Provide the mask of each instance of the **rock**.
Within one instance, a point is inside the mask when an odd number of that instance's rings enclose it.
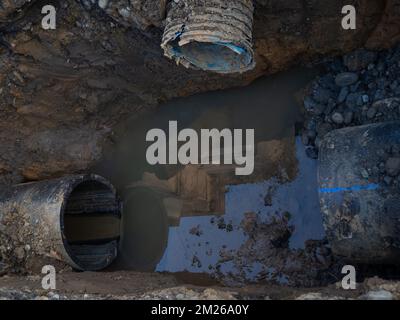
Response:
[[[391,177],[387,176],[385,176],[383,180],[384,181],[386,185],[390,186],[392,182],[393,179]]]
[[[360,173],[361,173],[361,175],[364,179],[368,179],[369,178],[369,174],[367,170],[366,169],[362,169]]]
[[[333,130],[333,126],[329,123],[325,122],[318,124],[317,129],[318,135],[321,139],[322,138],[328,133]]]
[[[344,120],[344,118],[342,114],[338,112],[335,112],[332,116],[332,121],[336,124],[340,125],[343,124]]]
[[[339,93],[339,95],[337,101],[339,104],[344,102],[345,101],[346,101],[347,96],[349,93],[349,89],[346,85],[346,87],[342,87]]]
[[[358,80],[358,75],[355,73],[348,72],[344,72],[339,74],[338,74],[335,79],[335,82],[337,86],[341,87],[345,87],[353,84],[357,82]]]
[[[16,248],[14,253],[15,253],[16,258],[19,260],[23,260],[25,256],[25,250],[23,246],[21,246]]]
[[[106,9],[106,8],[108,4],[109,0],[99,0],[98,2],[98,6],[102,9]]]
[[[310,112],[314,110],[316,103],[314,100],[307,96],[304,100],[304,106],[306,110],[306,111]]]
[[[397,157],[400,157],[400,144],[396,145],[393,145],[391,148],[391,153]]]
[[[204,290],[202,294],[202,298],[206,300],[236,300],[236,298],[234,296],[235,293],[225,291],[217,290],[211,288],[207,288],[209,289]]]
[[[321,115],[325,112],[326,106],[327,105],[321,104],[317,104],[314,106],[313,113],[316,115]]]
[[[351,93],[347,96],[346,101],[346,106],[350,108],[352,108],[359,103],[357,102],[360,101],[361,97],[358,93]]]
[[[376,108],[372,107],[368,109],[367,114],[367,118],[369,119],[373,119],[375,116],[377,112]]]
[[[392,157],[386,161],[385,168],[388,175],[392,177],[395,177],[400,174],[400,158],[396,158]]]
[[[9,267],[8,265],[0,261],[0,276],[1,276],[6,273]]]
[[[365,300],[393,300],[394,298],[392,293],[388,291],[384,290],[379,290],[377,291],[370,291],[364,295],[360,297],[360,299]]]
[[[381,108],[387,108],[391,109],[394,104],[399,103],[400,103],[400,98],[394,97],[396,98],[392,98],[382,99],[374,102],[372,106],[378,109]]]
[[[371,64],[375,62],[377,58],[377,54],[375,52],[364,50],[366,49],[360,49],[344,56],[343,61],[344,65],[348,68],[349,71],[358,71],[366,68]]]
[[[307,133],[309,139],[314,140],[316,138],[317,134],[315,131],[316,130],[309,130]]]
[[[336,296],[325,296],[321,293],[317,292],[313,293],[309,293],[303,294],[296,298],[294,299],[297,300],[345,300],[345,298]]]
[[[351,123],[353,119],[353,112],[349,111],[345,113],[344,118],[344,123],[347,125],[351,124]]]
[[[50,292],[49,291],[48,296],[51,300],[60,300],[60,295],[56,293],[52,292]]]
[[[332,91],[329,91],[331,90],[320,87],[318,87],[314,92],[313,96],[314,100],[318,102],[323,104],[328,102],[332,95]]]

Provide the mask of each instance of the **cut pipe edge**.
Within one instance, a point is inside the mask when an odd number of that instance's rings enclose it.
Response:
[[[242,73],[255,68],[254,54],[252,43],[252,29],[254,8],[251,0],[178,0],[170,3],[166,21],[166,25],[161,46],[164,51],[165,56],[188,68],[205,70],[223,74],[234,73]]]
[[[0,199],[0,233],[7,236],[0,239],[9,239],[7,246],[18,248],[29,248],[22,257],[17,257],[18,263],[22,264],[34,259],[38,260],[51,258],[66,263],[77,270],[86,271],[97,271],[105,268],[111,264],[117,256],[119,243],[122,206],[115,189],[106,179],[96,175],[74,175],[52,180],[28,183],[17,185],[3,192]]]

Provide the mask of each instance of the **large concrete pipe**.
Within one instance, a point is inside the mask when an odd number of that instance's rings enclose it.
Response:
[[[245,72],[255,67],[252,43],[253,7],[252,0],[176,0],[169,3],[165,29],[161,45],[166,56],[187,67],[222,73],[228,73]]]
[[[320,152],[319,166],[320,199],[326,232],[334,253],[350,262],[370,264],[394,264],[400,262],[400,167],[400,121],[341,129],[330,132],[323,140]]]
[[[26,264],[32,268],[41,267],[36,264],[53,259],[63,261],[78,270],[99,270],[105,268],[116,258],[120,233],[121,204],[112,185],[102,177],[95,175],[74,175],[58,179],[17,185],[6,190],[2,190],[0,196],[0,244],[2,251],[0,256],[21,265]]]

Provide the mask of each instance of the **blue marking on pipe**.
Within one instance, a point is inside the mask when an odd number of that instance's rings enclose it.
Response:
[[[370,185],[360,186],[345,187],[329,188],[323,188],[319,189],[319,192],[322,193],[334,193],[346,191],[357,191],[374,190],[379,189],[380,186],[377,184],[368,184]]]
[[[227,42],[223,42],[219,41],[220,42],[216,42],[216,44],[228,47],[229,48],[238,54],[243,54],[247,51],[245,49],[239,46],[235,45],[232,43]]]

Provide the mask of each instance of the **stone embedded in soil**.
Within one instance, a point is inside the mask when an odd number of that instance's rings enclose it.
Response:
[[[320,103],[327,103],[332,96],[332,91],[331,91],[328,89],[323,88],[319,88],[314,91],[314,95],[313,96],[315,101],[319,102]]]
[[[388,291],[384,290],[380,290],[378,291],[371,291],[360,297],[361,300],[393,300],[394,298],[392,293]]]
[[[346,102],[346,99],[349,93],[349,89],[346,85],[344,88],[343,86],[339,93],[339,95],[337,99],[337,101],[339,104],[344,102],[345,100]]]
[[[344,120],[344,118],[342,114],[337,112],[335,112],[332,116],[332,121],[337,124],[343,124]]]
[[[383,180],[386,185],[389,186],[390,186],[393,180],[391,177],[387,176],[385,176]]]
[[[353,119],[353,112],[351,111],[347,111],[344,116],[344,123],[347,125],[351,124],[351,123]]]
[[[400,158],[389,158],[386,162],[386,164],[385,165],[387,174],[392,177],[395,177],[400,174]]]
[[[362,169],[360,173],[361,175],[364,179],[368,179],[369,178],[369,174],[367,170],[366,169]]]
[[[375,116],[377,112],[376,108],[372,107],[368,109],[367,114],[367,118],[369,119],[373,119]]]
[[[377,54],[374,52],[369,51],[364,49],[360,49],[355,51],[344,56],[343,61],[344,65],[351,71],[359,71],[366,68],[371,64],[375,62],[377,58]]]
[[[337,86],[342,87],[350,86],[358,81],[358,76],[356,73],[344,72],[339,74],[338,74],[335,79],[335,82]]]

